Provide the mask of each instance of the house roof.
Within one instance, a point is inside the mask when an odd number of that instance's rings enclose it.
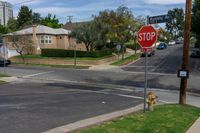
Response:
[[[60,35],[67,35],[72,31],[68,30],[62,28],[56,29],[52,28],[42,25],[37,25],[36,28],[36,34],[45,34]],[[24,29],[11,33],[5,34],[8,35],[28,35],[33,34],[33,27],[29,27],[29,28]]]

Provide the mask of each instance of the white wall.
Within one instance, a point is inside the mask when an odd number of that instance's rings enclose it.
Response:
[[[7,49],[5,46],[5,58],[7,59],[12,57],[15,56],[19,55],[20,54],[15,51],[17,50]],[[4,48],[2,45],[0,48],[0,54],[3,58],[4,56]]]

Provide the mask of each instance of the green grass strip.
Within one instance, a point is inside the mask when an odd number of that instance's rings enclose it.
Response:
[[[0,85],[6,83],[5,81],[1,81],[0,79]]]
[[[24,55],[24,58],[27,59],[59,59],[70,60],[74,60],[74,57],[44,57],[40,55]],[[75,59],[80,60],[99,60],[111,57],[114,55],[108,55],[110,56],[99,57],[101,58],[96,58],[82,57],[78,57]],[[16,58],[23,58],[19,55],[17,56],[14,57]]]
[[[137,53],[139,54],[135,54],[127,57],[123,59],[117,61],[111,64],[111,65],[120,66],[125,65],[131,62],[140,58],[141,54]]]
[[[22,65],[35,66],[48,67],[62,68],[74,68],[74,65],[58,65],[44,64],[39,64],[25,63],[15,63],[13,64]],[[78,65],[77,64],[76,69],[89,69],[90,66],[82,66]]]
[[[6,74],[0,73],[0,77],[10,77],[10,76]]]
[[[107,122],[101,125],[81,130],[76,132],[77,133],[185,133],[187,130],[194,122],[199,116],[200,118],[200,108],[195,107],[186,105],[185,106],[173,104],[169,105],[162,105],[156,106],[155,111],[151,112],[141,113],[143,112],[134,113],[125,117],[122,117],[114,120],[110,122]]]

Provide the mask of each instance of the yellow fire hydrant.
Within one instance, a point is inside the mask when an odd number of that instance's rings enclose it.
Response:
[[[158,98],[154,92],[148,92],[147,97],[148,95],[147,99],[148,109],[149,111],[153,111],[154,110],[154,106],[156,103],[157,102],[157,98]]]

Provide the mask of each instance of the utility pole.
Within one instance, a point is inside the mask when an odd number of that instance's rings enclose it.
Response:
[[[73,18],[73,16],[67,16],[68,19],[67,19],[69,23],[71,23]]]
[[[75,52],[77,52],[76,48],[77,50],[76,45],[77,44],[73,43],[74,53],[74,67],[76,70],[77,62],[77,53]],[[68,22],[69,26],[70,26],[70,30],[72,30],[72,22],[73,16],[67,16],[68,20],[67,18]],[[71,41],[73,42],[73,37]]]
[[[185,25],[184,42],[183,49],[182,66],[182,70],[188,71],[189,69],[189,49],[190,39],[190,35],[191,19],[191,14],[192,0],[186,0],[185,19]],[[179,104],[186,104],[186,97],[187,85],[188,81],[187,77],[182,77],[181,80],[180,87],[180,91]]]

